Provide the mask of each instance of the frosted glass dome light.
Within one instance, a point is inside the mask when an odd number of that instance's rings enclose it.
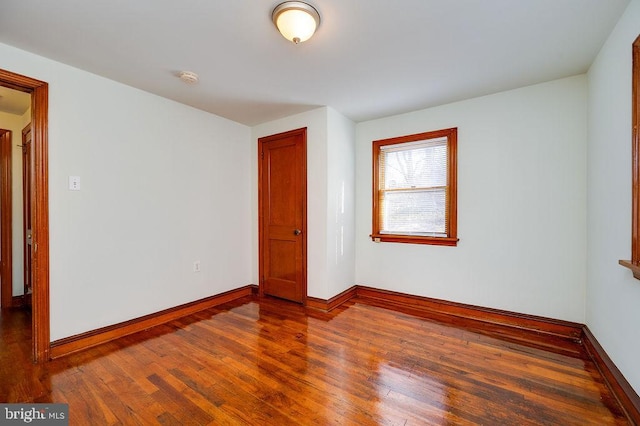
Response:
[[[280,4],[273,10],[272,17],[274,23],[282,35],[287,39],[296,44],[303,42],[309,39],[315,32],[320,23],[320,16],[317,10],[312,6],[303,2],[293,1],[289,1]]]

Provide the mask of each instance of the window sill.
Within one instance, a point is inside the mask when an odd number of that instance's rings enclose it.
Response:
[[[639,279],[640,279],[640,265],[635,265],[629,260],[619,260],[619,264],[625,267],[630,269],[633,273],[634,278]]]
[[[457,246],[458,238],[442,237],[411,236],[405,235],[382,234],[370,234],[371,240],[377,243],[382,242],[407,243],[412,244],[440,245],[441,246]]]

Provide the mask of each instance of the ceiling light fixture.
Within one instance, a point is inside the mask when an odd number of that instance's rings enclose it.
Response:
[[[315,32],[320,23],[320,16],[317,10],[312,6],[306,3],[298,1],[288,1],[280,4],[273,10],[272,17],[274,24],[282,35],[287,39],[296,44],[303,42],[309,39]]]

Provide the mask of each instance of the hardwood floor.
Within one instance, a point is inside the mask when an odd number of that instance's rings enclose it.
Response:
[[[30,358],[29,313],[24,311],[0,312],[0,402],[60,402],[69,404],[70,425],[152,424],[351,425],[472,425],[594,425],[627,424],[626,418],[595,367],[579,344],[568,343],[560,352],[490,336],[473,329],[429,320],[355,299],[327,314],[275,299],[244,298],[38,366],[26,361]]]

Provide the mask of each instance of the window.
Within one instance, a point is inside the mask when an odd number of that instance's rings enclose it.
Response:
[[[457,187],[456,182],[457,164],[457,128],[447,129],[375,141],[373,143],[373,226],[372,239],[377,242],[395,242],[455,246],[457,242]]]
[[[632,241],[631,260],[619,260],[620,264],[631,269],[635,278],[640,279],[640,35],[634,42],[632,48],[632,233],[631,237]]]

